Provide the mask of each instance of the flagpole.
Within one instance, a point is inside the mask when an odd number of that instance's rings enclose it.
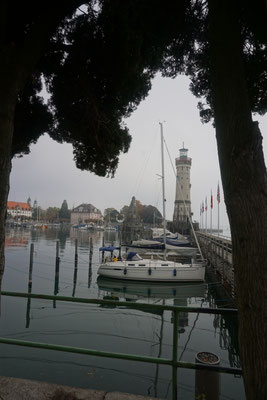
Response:
[[[219,212],[220,196],[220,191],[219,182],[218,184],[217,190],[217,194],[218,210],[218,237],[219,235],[219,227],[220,225]]]
[[[219,201],[218,203],[218,237],[219,235]]]
[[[213,203],[212,190],[211,192],[211,202],[210,217],[210,234],[212,234],[212,215]]]
[[[202,230],[204,233],[204,214],[203,216],[204,212],[204,201],[202,201]]]
[[[207,197],[206,195],[205,202],[205,213],[206,211],[205,218],[205,229],[207,234]]]

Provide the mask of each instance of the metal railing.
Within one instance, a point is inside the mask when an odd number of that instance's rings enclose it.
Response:
[[[52,344],[11,339],[0,337],[0,343],[51,350],[102,357],[120,359],[163,365],[168,365],[172,367],[172,399],[177,400],[177,369],[180,368],[207,370],[238,375],[242,375],[242,370],[238,368],[216,366],[187,362],[177,361],[178,353],[178,331],[179,313],[183,312],[209,314],[218,314],[229,315],[237,314],[237,309],[217,309],[211,308],[189,307],[140,303],[108,300],[79,298],[28,293],[12,292],[2,291],[0,295],[6,296],[57,301],[92,304],[106,305],[123,308],[138,309],[142,310],[149,309],[149,311],[169,311],[173,313],[173,335],[172,358],[155,357],[129,354],[125,353],[109,352],[69,346],[65,346]]]

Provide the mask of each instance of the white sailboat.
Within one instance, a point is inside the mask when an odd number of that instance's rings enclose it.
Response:
[[[196,259],[192,258],[190,263],[185,264],[166,260],[166,227],[165,202],[164,162],[163,139],[163,126],[160,122],[161,140],[162,174],[163,215],[164,243],[164,259],[144,259],[138,254],[134,252],[129,252],[126,259],[114,257],[111,261],[109,258],[102,262],[98,270],[98,275],[108,278],[112,278],[128,280],[159,282],[179,282],[204,281],[205,277],[205,272],[206,262],[202,259],[199,263]],[[113,255],[115,248],[111,247],[107,248],[104,247],[99,250],[103,252],[108,251]]]

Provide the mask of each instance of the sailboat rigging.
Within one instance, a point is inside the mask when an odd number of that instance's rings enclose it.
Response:
[[[156,259],[144,259],[138,254],[134,252],[129,252],[126,259],[122,259],[121,257],[111,260],[108,258],[103,262],[101,264],[98,270],[98,275],[105,277],[129,280],[154,281],[167,282],[190,281],[204,281],[206,264],[203,258],[200,262],[193,258],[192,258],[190,263],[185,263],[170,261],[166,259],[166,233],[165,192],[164,169],[164,153],[163,124],[160,122],[161,144],[162,179],[163,220],[164,260]],[[109,252],[112,254],[117,249],[113,247],[103,247],[99,249],[102,252]]]

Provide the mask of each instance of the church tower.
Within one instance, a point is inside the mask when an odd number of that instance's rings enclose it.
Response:
[[[192,159],[188,157],[188,149],[184,148],[183,144],[183,148],[179,149],[180,155],[175,161],[176,165],[176,192],[174,208],[173,221],[174,225],[179,232],[185,233],[185,230],[189,229],[188,215],[191,219],[191,204],[190,191],[191,187],[190,178],[190,174]]]

